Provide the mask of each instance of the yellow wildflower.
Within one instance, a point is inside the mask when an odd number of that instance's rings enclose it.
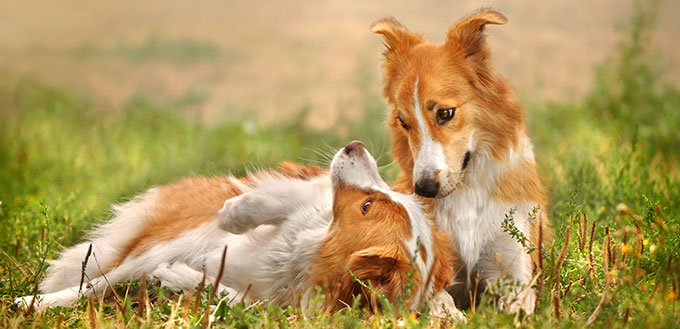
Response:
[[[628,244],[624,244],[622,247],[622,252],[624,255],[629,253],[631,249],[631,248]]]

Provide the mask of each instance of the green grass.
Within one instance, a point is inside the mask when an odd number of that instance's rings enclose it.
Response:
[[[222,56],[232,60],[237,60],[238,58],[235,53],[226,51],[217,45],[209,42],[192,40],[193,39],[168,39],[162,38],[156,35],[151,35],[139,43],[120,43],[112,47],[105,47],[88,43],[81,44],[69,50],[69,54],[76,59],[86,59],[96,57],[117,57],[134,63],[156,61],[168,61],[177,64],[190,64],[196,62],[207,60],[214,60]]]
[[[358,122],[342,121],[335,130],[319,131],[303,126],[304,115],[273,126],[259,127],[252,118],[241,116],[210,124],[197,122],[183,113],[187,97],[158,104],[142,99],[132,99],[118,111],[99,112],[95,101],[73,95],[68,91],[26,79],[0,86],[0,327],[33,327],[50,328],[58,324],[73,327],[105,326],[158,327],[170,322],[192,328],[204,324],[209,293],[201,294],[196,312],[192,303],[177,302],[177,296],[152,286],[156,296],[148,305],[129,298],[120,303],[82,300],[75,307],[50,310],[40,315],[23,313],[11,303],[16,296],[31,294],[35,283],[44,273],[44,260],[56,257],[58,251],[79,241],[90,228],[108,218],[110,204],[125,201],[150,186],[167,183],[185,175],[243,174],[245,170],[273,166],[286,159],[312,164],[325,163],[325,154],[356,138],[366,141],[374,155],[388,152],[389,138],[383,124],[383,104],[378,95],[371,95],[365,105],[367,115]],[[544,104],[527,110],[530,132],[536,147],[536,154],[551,200],[549,210],[556,237],[555,245],[545,252],[545,268],[537,313],[520,319],[522,327],[583,327],[603,299],[600,313],[592,324],[597,327],[675,327],[680,321],[680,166],[677,159],[680,146],[680,91],[665,84],[646,43],[655,13],[649,7],[640,6],[624,31],[628,35],[615,58],[597,70],[597,83],[583,102],[564,104]],[[218,325],[234,327],[396,327],[401,316],[410,328],[430,325],[426,316],[415,319],[397,305],[393,313],[370,316],[353,307],[336,314],[314,313],[305,318],[299,309],[261,306],[232,308],[220,305],[216,312]],[[515,317],[497,312],[490,298],[485,298],[479,307],[467,312],[470,325],[485,327],[514,327]],[[387,154],[379,160],[386,178],[395,178],[398,170]],[[608,254],[609,289],[606,282],[603,255]],[[137,281],[120,289],[139,289]]]

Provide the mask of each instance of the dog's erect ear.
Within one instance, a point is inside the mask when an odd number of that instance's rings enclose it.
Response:
[[[356,278],[367,284],[370,280],[372,288],[376,291],[382,291],[387,298],[391,299],[401,292],[408,279],[406,274],[409,269],[408,261],[400,260],[396,253],[380,247],[372,247],[353,253],[350,257],[348,264],[349,268],[356,276]],[[364,297],[370,296],[370,291],[366,291],[362,288]]]
[[[424,41],[421,35],[418,35],[410,32],[393,17],[389,17],[387,18],[379,19],[371,24],[370,29],[372,32],[383,35],[388,52],[403,53],[407,51],[412,47]]]
[[[494,10],[487,8],[483,8],[464,19],[463,19],[450,28],[447,33],[446,42],[447,46],[462,50],[464,57],[474,62],[481,64],[485,61],[489,54],[485,39],[484,29],[487,24],[494,24],[501,25],[507,23],[507,18],[502,14]]]

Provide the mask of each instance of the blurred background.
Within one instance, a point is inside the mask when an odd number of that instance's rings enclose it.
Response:
[[[356,118],[368,102],[373,102],[380,93],[379,65],[382,40],[367,29],[372,21],[383,16],[394,16],[413,31],[424,33],[427,40],[442,42],[446,31],[457,20],[483,5],[494,7],[507,15],[509,22],[504,26],[493,26],[488,29],[494,64],[499,72],[513,82],[524,102],[570,101],[582,98],[590,89],[594,80],[593,68],[615,53],[622,36],[617,26],[633,13],[634,2],[621,0],[493,1],[368,1],[350,0],[222,1],[130,0],[106,1],[67,0],[63,1],[0,0],[0,78],[5,90],[19,79],[34,79],[46,84],[62,87],[77,95],[84,95],[96,103],[96,109],[116,110],[133,98],[141,97],[161,104],[181,103],[185,112],[206,122],[221,121],[236,113],[248,113],[260,123],[273,123],[306,110],[304,122],[317,128],[328,128],[344,117]],[[657,21],[651,33],[651,46],[670,81],[680,86],[680,47],[677,42],[680,31],[680,1],[659,2]]]

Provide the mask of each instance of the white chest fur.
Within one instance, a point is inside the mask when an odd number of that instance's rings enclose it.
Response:
[[[519,253],[523,252],[519,242],[510,237],[508,233],[503,230],[502,225],[505,215],[510,213],[511,209],[516,208],[514,217],[516,227],[527,236],[530,229],[528,215],[536,204],[528,200],[514,200],[510,202],[500,200],[493,195],[497,188],[497,179],[507,170],[516,165],[519,161],[529,159],[533,162],[533,153],[531,145],[528,139],[524,139],[520,146],[519,151],[510,150],[506,161],[499,161],[491,158],[487,152],[477,151],[473,157],[463,182],[453,193],[438,201],[435,207],[435,215],[439,229],[450,233],[458,250],[459,255],[466,266],[469,273],[474,270],[483,255],[500,253],[507,257],[515,258],[513,253]]]

